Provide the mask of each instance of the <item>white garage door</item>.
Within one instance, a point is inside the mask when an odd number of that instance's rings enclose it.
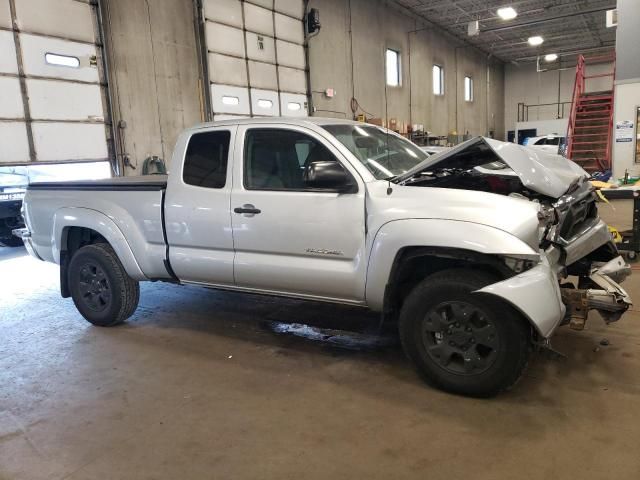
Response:
[[[107,131],[105,123],[106,91],[103,80],[102,53],[98,43],[97,12],[88,0],[0,0],[0,108],[0,163],[11,164],[46,162],[108,160]]]
[[[205,41],[206,45],[212,108],[214,120],[247,116],[308,116],[303,23],[304,9],[304,0],[205,0],[202,13],[205,21]]]

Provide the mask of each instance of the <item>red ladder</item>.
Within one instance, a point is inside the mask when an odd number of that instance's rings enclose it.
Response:
[[[576,68],[576,76],[567,133],[567,157],[579,164],[586,170],[590,172],[611,169],[611,150],[613,131],[613,113],[614,95],[613,84],[615,77],[615,53],[593,57],[586,58],[582,55],[578,55],[578,62]],[[602,91],[586,91],[586,81],[593,78],[611,77],[611,89]],[[586,75],[587,64],[601,63],[610,61],[613,69],[609,72],[593,75]]]

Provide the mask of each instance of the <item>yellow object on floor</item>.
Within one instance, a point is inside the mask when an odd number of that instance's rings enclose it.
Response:
[[[608,227],[609,231],[612,235],[614,243],[621,243],[623,239],[620,233],[616,228],[609,226]]]

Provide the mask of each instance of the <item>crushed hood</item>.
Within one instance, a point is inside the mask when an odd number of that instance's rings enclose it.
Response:
[[[527,188],[540,194],[554,198],[558,198],[565,194],[572,184],[582,178],[588,178],[588,174],[577,164],[559,155],[533,149],[519,145],[483,137],[475,137],[458,145],[450,150],[431,156],[405,173],[396,178],[396,182],[401,183],[424,171],[428,171],[438,168],[447,168],[450,164],[456,168],[464,168],[467,163],[469,169],[480,167],[476,159],[474,162],[474,152],[487,159],[487,163],[497,160],[504,162],[514,174],[518,176],[522,184]],[[500,175],[507,173],[501,170]]]

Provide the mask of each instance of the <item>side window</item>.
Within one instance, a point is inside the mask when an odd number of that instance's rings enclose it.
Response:
[[[185,183],[196,186],[219,189],[224,187],[226,182],[226,178],[230,137],[230,131],[209,131],[211,132],[196,133],[190,138],[185,157],[183,172],[183,179]]]
[[[306,166],[315,161],[336,161],[335,157],[324,145],[308,135],[293,130],[273,129],[251,129],[246,132],[244,155],[244,186],[250,190],[300,190],[311,189],[304,184],[303,174]]]

